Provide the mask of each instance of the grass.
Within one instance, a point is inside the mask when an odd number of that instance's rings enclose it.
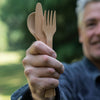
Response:
[[[0,100],[10,100],[10,96],[8,96],[0,95]]]
[[[4,52],[0,53],[0,82],[1,80],[0,85],[0,100],[10,100],[10,97],[13,92],[19,88],[27,83],[26,79],[24,75],[23,70],[24,70],[22,66],[21,59],[23,55],[23,53],[21,52]]]

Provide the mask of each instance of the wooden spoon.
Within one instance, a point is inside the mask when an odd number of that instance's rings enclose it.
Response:
[[[39,40],[45,43],[46,43],[46,38],[44,33],[43,32],[42,28],[43,16],[42,7],[40,3],[37,3],[36,8],[36,12],[33,12],[28,16],[27,21],[27,25],[30,32],[36,39],[37,40]]]
[[[30,14],[29,15],[27,19],[27,25],[30,32],[36,39],[36,40],[40,40],[36,34],[35,31],[35,12],[33,12]]]

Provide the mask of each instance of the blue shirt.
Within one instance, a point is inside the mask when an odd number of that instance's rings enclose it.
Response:
[[[80,61],[76,62],[75,62],[71,64],[68,64],[64,63],[65,70],[63,74],[60,77],[59,81],[59,85],[56,89],[56,100],[100,100],[100,70],[90,61],[85,57]],[[20,93],[18,93],[19,90],[16,91],[18,92],[15,92],[12,96],[13,99],[10,100],[18,100],[18,99],[20,97],[22,98],[20,99],[19,100],[32,100],[29,90],[28,85],[26,85],[26,86],[22,88],[21,90],[20,88]],[[26,88],[27,86],[27,90],[23,89],[24,88]]]
[[[73,63],[69,65],[68,64],[64,64],[65,68],[65,70],[63,74],[61,76],[59,82],[60,80],[59,88],[60,96],[60,100],[100,100],[100,70],[98,70],[96,66],[90,61],[86,58],[82,58],[84,59],[78,62]]]

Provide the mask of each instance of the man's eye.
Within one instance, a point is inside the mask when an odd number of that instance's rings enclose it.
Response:
[[[97,24],[93,23],[89,23],[85,25],[88,27],[93,27]]]

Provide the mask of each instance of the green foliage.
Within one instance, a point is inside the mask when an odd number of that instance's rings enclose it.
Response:
[[[22,86],[28,83],[27,82],[27,81],[24,74],[24,68],[22,64],[22,59],[24,54],[25,57],[25,51],[18,51],[16,52],[0,52],[0,80],[1,78],[0,87],[0,100],[10,100],[10,98],[9,98],[13,92]]]
[[[5,4],[2,6],[1,11],[3,13],[0,13],[1,19],[6,24],[8,28],[7,35],[7,41],[6,39],[9,48],[7,49],[10,50],[16,50],[25,49],[29,47],[33,41],[35,41],[34,37],[30,34],[27,28],[27,17],[30,13],[35,11],[35,6],[37,2],[41,2],[43,6],[43,10],[44,9],[56,10],[57,14],[57,31],[54,37],[54,48],[56,52],[57,50],[58,57],[61,61],[65,61],[69,62],[73,59],[82,56],[81,46],[78,42],[77,22],[77,20],[75,12],[76,0],[40,0],[6,0]]]
[[[27,82],[23,72],[23,68],[21,64],[9,64],[7,65],[3,65],[1,66],[0,64],[0,80],[1,78],[0,87],[0,95],[10,95],[10,97],[12,93],[20,87],[26,84]]]

